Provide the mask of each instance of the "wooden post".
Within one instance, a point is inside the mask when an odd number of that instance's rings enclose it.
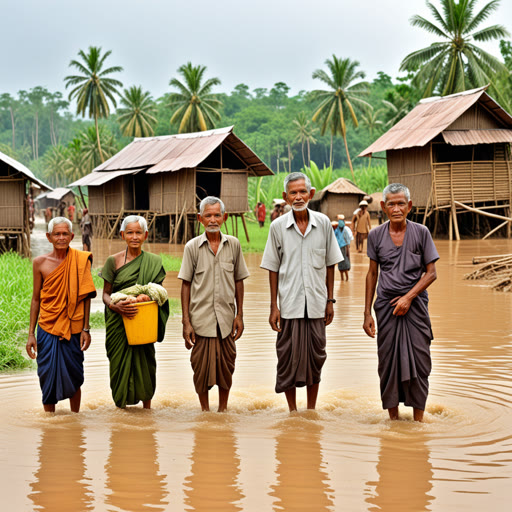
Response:
[[[451,209],[449,213],[449,241],[452,241],[453,239],[453,222],[452,218],[453,214],[453,209]]]
[[[244,229],[246,237],[247,242],[250,242],[249,236],[248,232],[244,215],[244,213],[241,213],[242,224],[243,224]]]
[[[455,237],[457,241],[460,241],[460,238],[458,225],[456,208],[454,203],[452,203],[452,210],[451,210],[453,214],[452,219],[453,217],[453,222],[455,233]]]

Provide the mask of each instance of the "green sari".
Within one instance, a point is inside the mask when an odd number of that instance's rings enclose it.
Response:
[[[105,307],[106,335],[106,349],[110,364],[110,383],[113,399],[117,407],[123,408],[127,405],[133,405],[139,402],[152,399],[156,386],[156,361],[154,344],[140,345],[129,345],[127,339],[122,316]],[[143,251],[138,257],[116,270],[114,257],[109,257],[105,263],[101,275],[104,280],[112,284],[113,293],[136,284],[147,284],[151,282],[161,284],[166,275],[160,257]],[[158,341],[163,341],[166,323],[169,315],[169,301],[159,308],[158,329]]]

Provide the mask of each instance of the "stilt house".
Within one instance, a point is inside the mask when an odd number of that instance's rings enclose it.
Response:
[[[312,209],[322,212],[332,220],[336,220],[338,214],[344,214],[346,219],[350,221],[353,213],[358,207],[359,202],[364,198],[365,193],[356,186],[349,180],[343,178],[339,178],[316,194],[310,204]]]
[[[241,218],[245,229],[244,214],[249,211],[248,198],[248,177],[274,174],[233,132],[233,126],[209,131],[184,134],[143,138],[138,138],[114,156],[93,170],[94,171],[69,186],[88,187],[88,207],[95,235],[101,238],[112,238],[118,231],[121,219],[130,214],[143,215],[147,220],[151,239],[161,241],[186,241],[195,235],[195,221],[200,201],[208,195],[220,197],[224,203],[227,211],[232,217]]]
[[[53,190],[47,185],[38,179],[34,175],[27,167],[1,152],[0,153],[0,252],[11,250],[15,251],[26,257],[30,257],[30,221],[27,197],[31,183],[35,184],[45,190]]]
[[[480,218],[485,217],[487,237],[501,227],[507,227],[507,235],[510,236],[512,193],[512,167],[510,145],[512,141],[512,117],[492,98],[486,93],[487,86],[449,96],[424,99],[407,115],[358,156],[369,156],[375,153],[386,151],[389,182],[399,182],[409,187],[418,218],[432,226],[434,233],[446,226],[451,240],[453,235],[459,240],[459,217],[464,225],[464,233],[474,236],[480,232]],[[462,213],[469,212],[478,214],[461,217]],[[489,232],[494,223],[501,221]]]

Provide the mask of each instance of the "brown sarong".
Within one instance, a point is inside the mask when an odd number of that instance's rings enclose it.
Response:
[[[218,329],[218,337],[203,337],[196,334],[195,338],[196,340],[192,350],[190,360],[194,375],[193,379],[196,392],[201,394],[212,388],[215,384],[224,389],[230,389],[232,384],[232,377],[235,368],[236,350],[236,345],[231,334],[222,340]]]
[[[315,319],[304,318],[294,319],[285,319],[281,318],[281,332],[277,335],[276,349],[278,358],[276,386],[275,391],[279,393],[290,390],[295,387],[310,386],[320,382],[321,370],[326,359],[326,346],[325,323],[323,318]]]

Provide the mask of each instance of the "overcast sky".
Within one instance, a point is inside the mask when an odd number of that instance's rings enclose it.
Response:
[[[221,78],[222,84],[216,91],[230,92],[236,84],[244,82],[252,89],[259,87],[271,88],[275,82],[284,81],[292,88],[292,93],[320,87],[311,77],[313,70],[324,67],[324,61],[333,54],[358,60],[370,80],[381,70],[396,78],[401,60],[412,51],[428,45],[436,39],[423,30],[410,26],[409,19],[415,13],[432,19],[423,0],[179,0],[89,0],[77,2],[72,0],[0,0],[1,25],[0,34],[1,61],[0,74],[0,92],[15,94],[19,90],[41,85],[53,91],[64,90],[63,78],[71,72],[68,65],[80,49],[93,45],[112,50],[109,65],[123,65],[124,71],[118,76],[125,86],[141,85],[157,97],[169,90],[168,84],[180,65],[188,61],[208,66],[207,75]],[[499,10],[481,26],[502,23],[512,33],[512,0],[502,0]],[[483,46],[492,54],[499,56],[498,43]],[[481,7],[489,0],[481,0],[477,5]]]

